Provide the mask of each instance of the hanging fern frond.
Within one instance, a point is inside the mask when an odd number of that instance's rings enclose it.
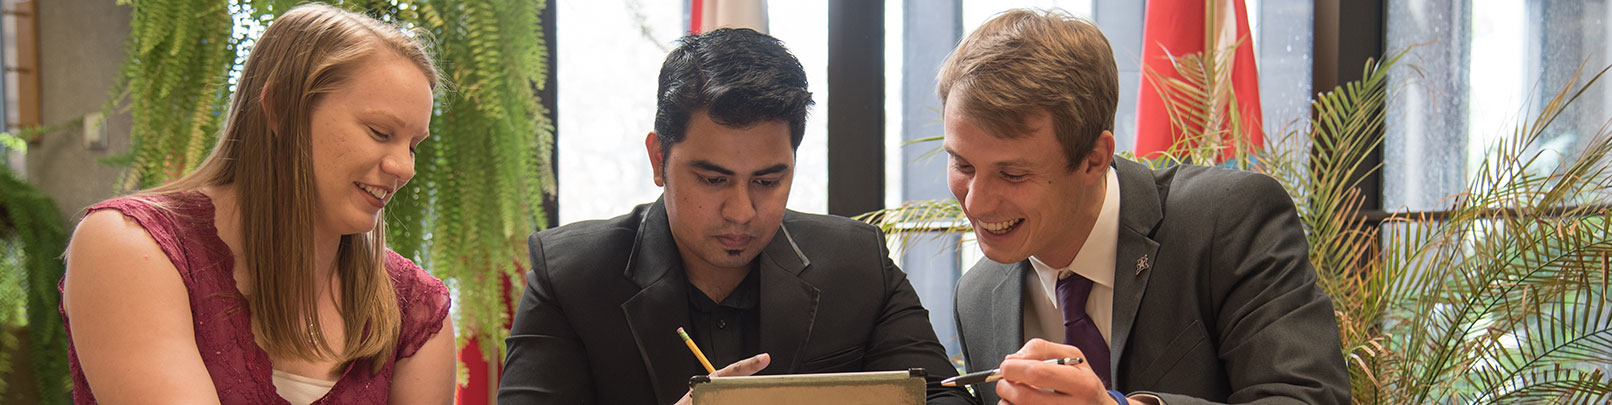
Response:
[[[133,164],[119,185],[125,190],[151,187],[177,178],[193,170],[210,150],[215,142],[227,99],[227,74],[235,65],[237,39],[233,34],[234,23],[230,11],[231,2],[216,0],[120,0],[119,4],[133,6],[128,56],[121,69],[120,78],[104,110],[112,111],[125,102],[133,119],[130,136]]]
[[[60,254],[66,249],[68,237],[66,223],[61,217],[54,202],[44,193],[13,173],[6,165],[0,164],[0,252],[6,252],[6,258],[0,258],[0,266],[9,279],[7,288],[17,288],[24,292],[24,319],[12,319],[16,314],[10,312],[0,316],[3,324],[27,326],[20,333],[26,334],[35,379],[33,383],[41,404],[69,403],[72,381],[68,374],[67,343],[65,328],[57,311],[61,299],[56,285],[65,273],[65,265]],[[12,347],[18,345],[12,331],[0,331],[0,346]],[[11,362],[7,359],[0,362],[9,367]],[[8,302],[6,308],[18,308]]]
[[[487,359],[502,358],[509,300],[525,263],[525,236],[548,225],[541,201],[555,189],[551,163],[554,128],[536,95],[547,79],[546,48],[537,16],[543,2],[500,0],[458,0],[414,3],[416,25],[431,30],[439,63],[455,89],[438,96],[438,114],[432,119],[433,140],[423,144],[417,159],[415,188],[400,208],[422,214],[418,216],[391,215],[392,240],[410,239],[426,241],[417,245],[399,245],[416,255],[429,252],[432,273],[451,281],[457,291],[459,337],[475,341]]]

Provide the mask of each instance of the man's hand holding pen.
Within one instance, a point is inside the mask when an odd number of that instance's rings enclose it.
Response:
[[[1049,359],[1070,358],[1084,358],[1083,352],[1073,346],[1053,343],[1040,339],[1032,339],[1017,352],[1007,356],[1000,366],[1001,379],[994,389],[1005,403],[1022,405],[1045,404],[1116,404],[1116,399],[1106,389],[1100,379],[1091,369],[1093,365],[1086,362],[1076,362],[1061,364],[1044,362]],[[1134,401],[1125,402],[1139,404]]]

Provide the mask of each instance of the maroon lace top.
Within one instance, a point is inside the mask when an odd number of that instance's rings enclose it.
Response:
[[[176,267],[188,290],[197,346],[222,404],[287,404],[277,393],[272,381],[272,364],[266,352],[255,342],[245,298],[240,294],[233,276],[233,257],[214,227],[214,210],[210,199],[199,191],[154,196],[170,206],[174,213],[165,212],[136,199],[118,198],[90,207],[88,211],[114,209],[135,220],[149,233]],[[439,328],[448,311],[450,300],[444,284],[407,259],[388,249],[386,253],[386,267],[393,281],[402,317],[399,341],[395,355],[375,374],[365,362],[350,362],[335,384],[316,404],[387,403],[392,374],[397,360],[412,356]],[[82,372],[74,347],[69,344],[69,357],[75,403],[88,404],[97,402]],[[62,310],[63,318],[71,338],[71,324]]]

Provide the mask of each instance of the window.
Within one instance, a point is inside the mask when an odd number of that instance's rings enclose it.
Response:
[[[1520,120],[1531,121],[1554,93],[1568,83],[1572,73],[1583,63],[1587,72],[1580,82],[1607,64],[1609,28],[1605,21],[1612,13],[1604,2],[1584,2],[1504,0],[1476,2],[1449,0],[1387,1],[1387,53],[1415,47],[1391,73],[1390,107],[1387,112],[1384,162],[1394,162],[1384,167],[1384,208],[1388,210],[1430,211],[1444,209],[1450,202],[1444,198],[1464,190],[1486,156],[1501,140],[1508,138]],[[1536,145],[1543,154],[1529,169],[1538,174],[1550,173],[1577,157],[1577,152],[1603,127],[1612,95],[1601,85],[1593,87],[1544,133]]]
[[[19,129],[40,124],[40,90],[38,65],[37,34],[35,10],[37,2],[24,0],[5,0],[0,2],[0,56],[0,65],[4,65],[3,79],[0,79],[0,131],[16,134]],[[26,177],[23,151],[9,149],[0,144],[0,165],[6,165],[14,170],[20,177]]]
[[[562,2],[558,4],[557,50],[558,108],[557,149],[561,225],[581,220],[609,218],[627,213],[633,206],[655,201],[661,190],[653,184],[643,142],[645,136],[653,129],[657,78],[662,60],[687,29],[685,2],[649,1],[619,2]],[[789,203],[791,210],[826,213],[827,201],[826,122],[827,2],[769,2],[770,34],[782,40],[805,67],[816,104],[810,111],[804,141],[797,151],[797,166]]]

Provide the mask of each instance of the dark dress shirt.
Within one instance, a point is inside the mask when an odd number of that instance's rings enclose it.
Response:
[[[719,303],[715,302],[691,283],[687,291],[691,322],[690,336],[715,368],[720,369],[737,361],[759,354],[759,307],[760,295],[757,271],[752,270],[738,286]]]

